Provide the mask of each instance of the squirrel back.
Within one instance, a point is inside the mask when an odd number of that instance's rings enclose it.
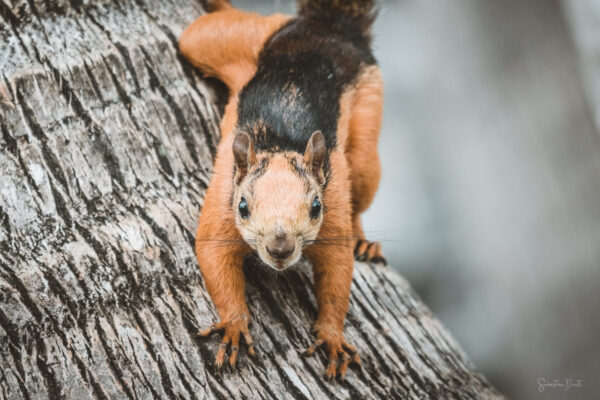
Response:
[[[256,151],[293,151],[302,154],[312,133],[318,130],[322,132],[329,153],[339,144],[338,125],[341,116],[340,103],[342,95],[356,84],[361,73],[366,67],[376,64],[370,45],[369,27],[373,21],[374,0],[299,0],[299,17],[291,19],[272,35],[265,43],[258,56],[256,73],[239,93],[237,124],[239,130],[250,133]],[[325,161],[325,174],[329,172],[329,156]]]
[[[382,80],[370,44],[370,30],[374,17],[374,0],[299,0],[298,18],[280,15],[262,16],[233,9],[227,0],[212,0],[214,13],[201,16],[184,32],[179,42],[182,54],[207,75],[221,79],[231,91],[221,124],[222,134],[210,184],[206,192],[199,221],[195,247],[205,285],[219,312],[222,321],[201,332],[202,337],[223,329],[224,337],[214,363],[219,369],[225,361],[227,346],[231,344],[230,366],[235,367],[240,336],[249,344],[248,354],[254,353],[248,326],[250,315],[245,299],[245,276],[242,266],[247,255],[254,251],[265,264],[280,271],[293,266],[303,255],[311,262],[319,311],[314,327],[318,339],[305,354],[310,356],[321,344],[331,353],[326,378],[344,377],[349,363],[360,361],[355,348],[343,340],[343,325],[349,302],[354,258],[375,262],[383,261],[380,244],[365,240],[359,216],[373,200],[380,176],[377,141],[381,124],[382,100]]]

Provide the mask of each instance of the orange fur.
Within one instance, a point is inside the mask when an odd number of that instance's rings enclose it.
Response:
[[[331,156],[331,169],[334,173],[326,189],[324,201],[328,208],[327,217],[323,222],[319,236],[321,238],[342,237],[363,239],[364,235],[360,223],[360,213],[364,211],[373,200],[380,178],[380,168],[377,145],[381,122],[383,87],[379,69],[375,67],[369,67],[364,70],[354,87],[346,91],[340,100],[340,117],[338,123],[338,143],[342,150],[336,149]],[[337,242],[343,246],[307,247],[305,254],[313,264],[319,312],[315,326],[317,338],[325,340],[330,352],[341,352],[344,343],[343,334],[343,325],[348,308],[354,258],[352,252],[355,240]],[[381,257],[380,246],[369,246],[372,258]]]
[[[227,200],[231,192],[231,184],[233,157],[230,150],[233,137],[229,136],[222,144],[229,142],[229,151],[224,151],[224,147],[220,146],[215,164],[215,173],[207,190],[197,231],[195,248],[198,259],[202,261],[200,265],[206,286],[216,306],[222,320],[226,320],[238,314],[247,312],[244,296],[244,279],[241,267],[243,259],[250,251],[250,247],[243,243]]]
[[[230,89],[230,98],[221,123],[222,136],[214,166],[214,171],[205,199],[197,230],[196,252],[206,287],[218,311],[222,322],[212,327],[225,331],[223,342],[237,347],[241,335],[250,340],[248,329],[250,317],[245,298],[245,285],[242,264],[244,257],[253,250],[242,239],[230,201],[234,189],[233,176],[234,157],[232,151],[234,135],[229,134],[234,130],[237,120],[238,93],[255,73],[258,55],[268,37],[288,20],[289,16],[277,15],[265,17],[236,10],[224,3],[218,12],[202,16],[186,29],[179,42],[182,54],[205,74],[222,80]],[[353,266],[353,249],[356,243],[352,236],[364,237],[360,223],[360,215],[372,201],[380,179],[380,169],[377,146],[382,110],[382,83],[378,68],[374,66],[365,68],[354,86],[346,91],[340,100],[340,117],[338,123],[338,146],[330,155],[331,177],[322,196],[327,209],[318,234],[319,239],[335,238],[336,246],[309,245],[303,252],[313,265],[316,293],[319,309],[315,325],[318,340],[306,353],[311,354],[321,343],[326,345],[330,359],[327,376],[335,376],[338,356],[342,362],[338,372],[343,376],[350,361],[360,362],[355,349],[343,339],[343,326],[349,303]],[[298,183],[284,177],[273,181],[283,182],[282,189],[292,192]],[[364,252],[373,258],[380,257],[380,248],[368,245]],[[282,172],[287,164],[280,160],[269,167]],[[224,348],[217,354],[217,366],[224,364]],[[236,349],[229,361],[233,365],[238,354]],[[256,190],[267,191],[259,186]]]
[[[225,2],[220,3],[219,11],[199,17],[185,31],[179,39],[180,52],[206,75],[219,79],[227,85],[230,91],[230,97],[221,124],[221,141],[214,166],[214,173],[210,186],[207,190],[196,236],[196,252],[207,289],[216,306],[222,321],[230,321],[242,315],[248,323],[250,319],[245,299],[245,283],[242,268],[243,259],[250,251],[250,247],[243,243],[227,201],[232,190],[231,174],[233,162],[232,148],[233,136],[228,135],[234,128],[237,118],[238,92],[256,71],[256,61],[266,39],[290,18],[286,16],[276,15],[266,17],[233,9]]]
[[[353,100],[352,109],[349,122],[349,136],[345,147],[346,157],[351,160],[350,167],[352,203],[352,211],[355,236],[360,246],[360,241],[364,241],[364,234],[359,215],[366,210],[373,200],[381,177],[381,167],[377,147],[379,134],[381,127],[383,104],[383,83],[379,68],[374,66],[365,69],[359,79]],[[365,255],[367,260],[382,258],[380,244],[367,245],[364,249],[358,248],[357,255]]]
[[[319,238],[348,238],[348,240],[338,240],[336,246],[310,246],[305,249],[304,254],[312,262],[315,278],[315,287],[319,308],[319,313],[315,325],[316,329],[334,330],[341,336],[344,321],[348,306],[353,267],[352,241],[351,237],[352,233],[351,208],[350,199],[348,195],[350,191],[350,183],[348,179],[348,169],[347,161],[341,150],[336,150],[330,155],[331,170],[336,172],[331,178],[325,190],[324,199],[327,209],[319,234]]]
[[[267,39],[286,22],[291,18],[287,15],[277,14],[265,17],[257,14],[245,12],[229,7],[224,7],[219,11],[202,16],[195,20],[184,32],[179,40],[180,52],[207,76],[214,77],[224,82],[234,95],[246,84],[256,71],[256,64],[258,55]]]

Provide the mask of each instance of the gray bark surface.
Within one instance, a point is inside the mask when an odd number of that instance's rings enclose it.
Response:
[[[202,12],[201,5],[185,0],[82,1],[0,0],[0,399],[297,398],[493,398],[502,396],[476,371],[463,352],[402,278],[383,267],[357,263],[345,333],[347,340],[359,348],[364,367],[350,371],[344,383],[326,382],[322,377],[325,367],[324,353],[306,360],[298,352],[312,343],[310,327],[317,313],[310,267],[304,264],[290,272],[276,275],[256,263],[246,264],[247,296],[253,319],[251,330],[259,358],[252,363],[242,349],[236,371],[216,372],[212,364],[220,341],[197,339],[196,332],[218,319],[203,285],[193,251],[196,222],[210,174],[212,158],[218,139],[218,92],[178,55],[175,41],[185,27]]]

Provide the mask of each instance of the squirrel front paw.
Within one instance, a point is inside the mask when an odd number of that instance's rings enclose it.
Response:
[[[329,380],[338,377],[344,381],[347,369],[351,363],[360,366],[361,362],[356,347],[347,343],[343,337],[342,332],[337,332],[332,328],[325,327],[323,328],[314,328],[317,333],[317,338],[312,345],[304,351],[303,356],[312,356],[319,347],[324,346],[328,354],[328,358],[329,362],[324,376]]]
[[[229,364],[231,368],[235,368],[239,347],[240,338],[243,337],[248,347],[248,354],[254,358],[255,352],[252,339],[248,327],[248,317],[243,315],[232,319],[213,324],[208,328],[199,332],[197,336],[208,337],[217,332],[224,332],[223,337],[216,356],[215,363],[216,369],[221,369],[226,357],[227,349],[231,347],[231,352],[229,358]]]

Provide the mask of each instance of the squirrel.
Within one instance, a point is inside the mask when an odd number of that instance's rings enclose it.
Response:
[[[220,125],[221,135],[211,179],[198,222],[195,250],[206,287],[218,311],[221,321],[198,333],[205,338],[215,332],[224,333],[214,364],[220,370],[230,348],[229,365],[235,368],[241,338],[245,341],[250,356],[256,355],[248,327],[251,320],[245,297],[244,259],[254,251],[266,265],[281,271],[295,264],[302,255],[312,264],[318,312],[313,329],[317,339],[303,354],[310,356],[323,345],[329,358],[325,378],[344,378],[350,363],[361,364],[356,347],[344,341],[343,328],[349,304],[354,259],[385,263],[380,243],[366,241],[359,216],[372,202],[380,180],[381,170],[377,147],[381,124],[383,93],[382,77],[370,47],[375,0],[298,0],[298,15],[294,17],[280,14],[265,16],[236,9],[226,0],[208,0],[208,12],[188,26],[179,39],[180,53],[206,76],[221,80],[229,90],[229,96]]]

